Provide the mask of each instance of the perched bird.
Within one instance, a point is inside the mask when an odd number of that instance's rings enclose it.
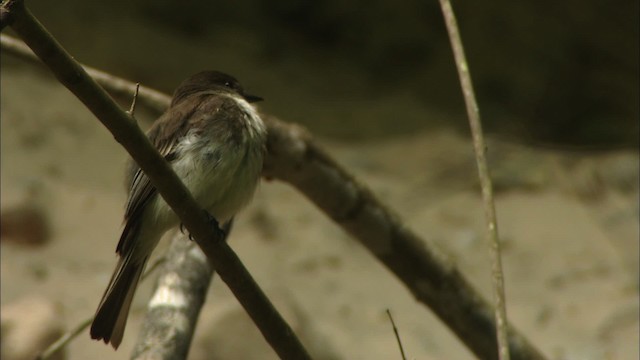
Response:
[[[182,82],[174,92],[171,104],[167,111],[157,119],[147,134],[151,142],[170,164],[202,208],[208,211],[217,224],[223,225],[228,224],[236,213],[249,202],[258,184],[262,169],[266,144],[266,129],[257,111],[250,103],[263,100],[259,97],[246,94],[237,80],[232,76],[216,71],[205,71],[194,75]],[[122,340],[130,306],[141,274],[152,252],[165,232],[179,224],[179,219],[158,193],[155,187],[134,161],[130,160],[127,173],[128,197],[124,218],[124,228],[115,252],[119,255],[119,261],[97,310],[90,332],[93,339],[102,340],[117,349]]]

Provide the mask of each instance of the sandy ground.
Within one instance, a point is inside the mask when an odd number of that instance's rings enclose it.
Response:
[[[621,151],[607,154],[574,154],[532,149],[494,141],[490,147],[497,190],[497,208],[504,248],[508,313],[511,321],[551,359],[638,359],[638,153]],[[3,236],[1,247],[2,308],[35,296],[55,303],[67,329],[93,314],[113,269],[125,198],[122,181],[125,153],[103,127],[63,87],[26,67],[3,67],[1,82],[1,204],[3,212],[25,202],[42,208],[51,225],[51,238],[45,246],[25,246]],[[278,182],[263,182],[252,205],[239,217],[230,243],[269,296],[302,333],[309,347],[319,359],[400,359],[399,352],[385,310],[391,308],[409,359],[472,359],[472,354],[373,257],[291,188]],[[489,256],[483,241],[483,217],[469,142],[445,129],[374,141],[342,142],[320,139],[332,155],[351,170],[430,244],[455,261],[481,293],[491,296]],[[275,357],[253,329],[226,287],[217,278],[212,285],[190,359],[267,359]],[[68,359],[127,359],[134,344],[152,284],[149,280],[138,292],[122,347],[116,352],[82,333],[68,348]]]

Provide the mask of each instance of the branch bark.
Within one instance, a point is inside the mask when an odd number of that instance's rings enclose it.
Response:
[[[205,255],[197,245],[180,232],[176,232],[166,256],[167,260],[158,277],[154,291],[148,306],[144,321],[131,357],[132,360],[153,359],[186,359],[188,353],[199,314],[205,300],[208,287],[214,274],[214,270]]]
[[[333,219],[363,245],[403,282],[416,299],[430,308],[479,359],[497,359],[495,325],[492,315],[493,309],[485,299],[476,291],[450,262],[437,257],[436,253],[427,248],[424,241],[399,221],[365,186],[361,184],[316,144],[308,132],[300,126],[283,122],[272,116],[264,115],[269,133],[267,157],[264,176],[287,182],[295,187],[329,217]],[[543,355],[510,325],[509,338],[510,351],[513,359],[544,359]],[[128,97],[134,93],[135,83],[129,82],[130,91]],[[145,96],[141,85],[139,99],[141,103]],[[110,82],[102,82],[106,89],[110,89]],[[165,95],[165,108],[169,103],[169,97]],[[2,45],[5,50],[5,42],[2,38]]]
[[[2,3],[2,8],[9,12],[13,20],[11,24],[12,28],[51,70],[62,84],[78,97],[125,148],[149,178],[164,199],[179,217],[182,223],[207,255],[209,260],[258,327],[265,338],[281,358],[294,359],[310,359],[309,355],[293,332],[252,278],[237,256],[210,225],[207,215],[197,204],[189,192],[168,164],[154,148],[132,118],[120,108],[109,96],[57,42],[32,15],[21,0],[9,0]]]
[[[215,273],[213,268],[200,248],[184,234],[176,231],[170,247],[167,252],[165,264],[158,277],[139,336],[133,351],[131,360],[156,359],[186,359],[188,354],[199,315],[204,303],[209,285]],[[233,220],[224,225],[225,234],[230,234]]]

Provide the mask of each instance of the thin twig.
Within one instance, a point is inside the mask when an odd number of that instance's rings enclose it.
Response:
[[[402,360],[406,360],[406,358],[405,354],[399,333],[389,309],[386,309],[386,312],[392,325],[393,330],[398,344],[399,349],[401,353]]]
[[[100,70],[84,65],[83,66],[86,72],[99,84],[107,89],[110,93],[123,99],[129,99],[135,94],[136,84]],[[33,64],[42,64],[41,61],[25,43],[9,35],[0,34],[0,43],[4,53],[8,53]],[[169,96],[157,90],[141,85],[139,88],[139,94],[138,99],[141,104],[156,114],[161,114],[169,106],[170,100]]]
[[[93,314],[92,316],[84,320],[80,323],[73,329],[67,332],[52,344],[39,354],[36,358],[36,360],[44,360],[48,359],[59,351],[71,341],[81,334],[86,330],[93,320]]]
[[[267,179],[278,179],[288,183],[296,188],[330,218],[359,241],[393,273],[401,280],[418,301],[429,307],[479,359],[496,359],[497,355],[493,309],[488,303],[447,259],[440,258],[427,246],[426,242],[405,226],[368,188],[358,181],[317,144],[305,129],[297,125],[281,121],[272,116],[263,115],[268,129],[269,142],[264,175]],[[536,360],[545,358],[537,349],[512,327],[509,332],[511,354],[515,360]],[[89,69],[92,75],[98,75],[97,81],[115,95],[129,96],[133,93],[134,83],[94,69]],[[170,96],[141,86],[139,98],[141,104],[154,111],[161,112],[169,106]],[[3,34],[1,50],[29,60],[35,57],[31,51],[22,51],[22,47],[6,47]]]
[[[487,236],[492,260],[492,275],[494,292],[496,331],[498,350],[500,360],[509,360],[508,329],[503,274],[494,199],[491,179],[486,159],[486,146],[483,135],[478,104],[476,100],[468,65],[454,12],[449,0],[440,0],[440,2],[454,55],[471,129],[484,206]]]
[[[127,112],[133,119],[135,117],[134,114],[139,91],[140,85],[139,81],[138,83],[137,81],[135,91],[134,93],[132,102],[130,108]]]
[[[93,320],[94,316],[93,314],[78,324],[71,330],[67,332],[52,344],[40,353],[36,358],[36,360],[46,360],[54,355],[71,341],[84,332],[89,326]],[[166,261],[166,257],[161,257],[151,264],[141,278],[142,282],[159,267],[158,266]]]
[[[164,200],[174,211],[213,264],[216,271],[234,294],[257,326],[265,338],[281,358],[310,359],[308,353],[287,323],[283,319],[233,251],[210,224],[207,214],[202,210],[188,190],[168,164],[153,146],[131,117],[119,108],[113,100],[57,42],[35,18],[20,0],[8,0],[7,3],[16,3],[12,10],[13,19],[12,28],[52,71],[61,83],[67,87],[102,123],[125,148],[149,178]]]

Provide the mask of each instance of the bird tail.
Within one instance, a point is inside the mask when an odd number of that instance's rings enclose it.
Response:
[[[114,348],[117,349],[122,340],[131,304],[139,281],[144,268],[149,256],[143,258],[133,259],[131,251],[121,258],[100,303],[91,326],[90,333],[92,338],[98,340],[102,340],[107,344],[111,343]]]

